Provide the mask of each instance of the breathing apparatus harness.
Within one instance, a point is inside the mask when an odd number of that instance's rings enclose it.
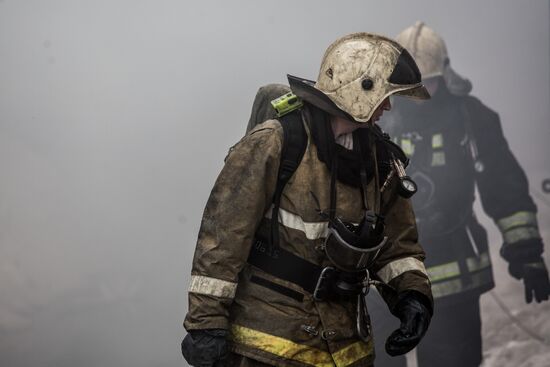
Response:
[[[370,279],[368,269],[373,263],[382,247],[387,243],[387,238],[384,234],[385,227],[383,214],[381,210],[381,193],[387,186],[392,175],[396,173],[401,180],[401,172],[396,170],[394,165],[401,164],[391,152],[392,168],[381,190],[375,148],[373,149],[375,190],[377,193],[373,209],[370,209],[367,197],[367,172],[360,139],[354,134],[354,146],[357,146],[360,158],[360,184],[365,214],[361,223],[355,224],[344,221],[336,215],[336,184],[338,168],[338,155],[333,153],[330,165],[331,170],[330,187],[330,207],[327,214],[318,208],[320,215],[328,220],[328,234],[322,247],[333,266],[322,267],[295,255],[279,246],[279,222],[278,218],[281,196],[285,186],[300,164],[307,146],[307,134],[302,122],[301,101],[290,92],[271,102],[276,111],[283,130],[284,137],[279,172],[273,200],[269,235],[263,237],[257,234],[249,255],[248,263],[275,277],[296,284],[312,295],[316,301],[322,301],[346,298],[359,297],[358,308],[365,309],[363,297],[368,291],[369,287],[374,282]],[[250,280],[302,302],[304,294],[279,285],[265,279],[253,276]],[[375,147],[373,139],[373,134],[369,134],[369,147]],[[364,312],[359,312],[357,317],[363,317]],[[314,200],[318,202],[312,192]]]

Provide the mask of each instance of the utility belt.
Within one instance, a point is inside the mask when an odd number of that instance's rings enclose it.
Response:
[[[316,301],[323,301],[347,298],[351,299],[356,297],[361,294],[366,294],[369,286],[369,273],[367,269],[359,272],[347,272],[330,266],[322,267],[312,263],[280,247],[271,248],[266,241],[257,238],[254,243],[249,254],[248,263],[277,278],[290,282],[299,286],[312,295]]]

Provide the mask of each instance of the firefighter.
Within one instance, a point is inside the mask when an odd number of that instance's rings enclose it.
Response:
[[[400,182],[394,167],[401,167],[408,162],[402,151],[383,134],[374,122],[390,107],[389,96],[397,94],[414,98],[429,98],[414,60],[398,43],[385,37],[366,33],[357,33],[338,39],[326,50],[316,82],[288,75],[291,92],[283,96],[284,105],[302,106],[255,127],[231,149],[206,205],[196,246],[189,289],[189,309],[183,324],[188,332],[182,343],[182,353],[190,365],[199,366],[373,366],[373,339],[364,296],[372,282],[379,284],[389,308],[402,323],[387,340],[386,349],[390,354],[403,354],[415,347],[426,331],[433,311],[430,284],[423,264],[424,253],[417,241],[417,232],[410,200],[398,195]],[[255,105],[253,112],[265,116]]]
[[[423,81],[432,96],[432,100],[419,102],[397,101],[391,115],[383,125],[411,159],[408,172],[418,185],[418,193],[412,198],[421,240],[427,254],[426,263],[437,311],[428,333],[417,350],[419,367],[436,366],[479,366],[482,360],[481,326],[479,300],[480,295],[494,287],[486,230],[477,221],[473,209],[475,189],[477,187],[484,211],[495,221],[502,235],[503,243],[500,253],[509,264],[510,275],[524,282],[526,302],[547,300],[550,292],[548,273],[542,257],[543,243],[538,229],[535,204],[529,194],[527,178],[504,138],[498,115],[470,94],[471,83],[452,70],[443,39],[423,23],[418,22],[398,35],[397,39],[414,57],[422,73]],[[381,334],[388,333],[393,322],[379,305],[374,312]],[[380,353],[381,366],[406,366],[405,357],[391,358]]]

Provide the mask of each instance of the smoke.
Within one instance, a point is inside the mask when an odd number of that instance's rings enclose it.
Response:
[[[315,80],[321,56],[328,44],[346,32],[369,31],[393,36],[420,18],[446,38],[453,68],[473,81],[474,94],[500,114],[505,133],[520,162],[525,166],[535,189],[548,173],[549,25],[547,1],[531,1],[528,6],[512,0],[444,2],[430,1],[287,1],[261,3],[250,0],[235,2],[128,1],[1,0],[0,9],[0,277],[0,365],[4,366],[184,366],[179,350],[191,262],[202,209],[228,148],[242,136],[257,86],[272,82],[285,82],[286,72]],[[522,289],[508,280],[503,264],[495,259],[504,279],[496,289],[521,307]],[[548,245],[549,207],[539,203],[545,239]],[[485,219],[497,252],[500,241],[492,223]]]

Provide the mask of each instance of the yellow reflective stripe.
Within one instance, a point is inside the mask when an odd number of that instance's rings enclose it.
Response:
[[[431,282],[435,282],[459,276],[461,274],[460,269],[459,263],[455,261],[427,268],[427,272]],[[484,252],[477,257],[472,257],[466,258],[466,264],[469,272],[475,272],[491,266],[491,262],[490,257],[488,252]]]
[[[490,268],[488,268],[483,271],[471,274],[471,282],[465,284],[461,278],[446,281],[434,284],[432,284],[432,294],[434,298],[439,298],[477,288],[492,283],[492,272]]]
[[[385,283],[389,283],[393,279],[408,271],[416,270],[428,276],[428,274],[424,265],[422,261],[412,257],[408,257],[406,258],[400,259],[390,262],[377,272],[378,277]]]
[[[460,269],[457,261],[431,267],[427,269],[428,275],[431,281],[433,282],[453,277],[460,275]]]
[[[472,272],[478,271],[491,265],[491,262],[490,257],[488,252],[481,253],[479,257],[471,257],[466,259],[466,263],[469,271]]]
[[[401,140],[401,144],[400,144],[403,151],[407,156],[412,156],[414,153],[414,146],[411,140],[409,139],[404,138],[402,139]]]
[[[519,227],[523,226],[532,227],[538,228],[536,214],[532,212],[524,211],[519,211],[510,216],[501,219],[497,221],[497,225],[501,232],[505,232],[515,227]]]
[[[290,340],[262,332],[235,324],[231,326],[231,340],[236,343],[267,352],[280,357],[290,360],[298,361],[310,365],[324,367],[346,367],[364,358],[372,356],[373,350],[373,342],[371,337],[368,343],[361,341],[356,342],[336,352],[332,355],[328,352],[305,345],[296,343]]]
[[[432,155],[432,161],[431,166],[442,166],[446,164],[446,160],[445,153],[442,151],[434,151]]]
[[[538,229],[534,227],[516,227],[518,228],[511,229],[503,233],[503,239],[506,244],[512,244],[518,242],[522,240],[535,239],[541,238]]]
[[[295,214],[280,208],[278,213],[279,219],[279,223],[289,228],[293,229],[298,230],[304,233],[307,239],[312,240],[323,238],[327,236],[328,232],[328,222],[306,222],[299,216]],[[272,207],[266,212],[265,217],[271,220],[272,211]]]
[[[192,275],[190,285],[188,291],[192,293],[202,294],[225,298],[234,298],[237,286],[237,283],[235,283],[219,279],[204,276]]]
[[[438,149],[443,147],[443,135],[439,133],[438,134],[434,134],[432,137],[432,148],[434,149]]]
[[[315,366],[328,367],[334,367],[334,362],[332,356],[327,352],[309,346],[296,343],[290,340],[279,337],[241,326],[237,325],[232,325],[231,330],[231,338],[233,342],[264,351],[280,357],[301,362]]]
[[[337,367],[345,367],[350,365],[362,359],[367,357],[372,356],[374,348],[373,344],[373,340],[371,337],[368,342],[359,341],[348,346],[334,353],[332,356]]]

